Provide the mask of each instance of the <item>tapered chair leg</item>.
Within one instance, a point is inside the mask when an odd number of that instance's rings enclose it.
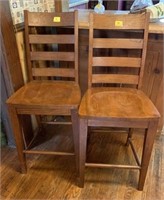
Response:
[[[74,149],[75,153],[76,165],[76,170],[78,175],[79,173],[79,123],[78,114],[78,110],[76,109],[72,109],[71,112],[71,119],[72,123],[73,135]]]
[[[79,184],[78,182],[79,187],[84,187],[84,173],[85,169],[86,155],[87,141],[87,137],[88,127],[87,120],[85,119],[79,119]]]
[[[26,159],[24,152],[23,154],[24,147],[24,143],[23,139],[22,130],[20,125],[20,121],[19,117],[16,112],[16,109],[14,107],[10,106],[8,108],[10,115],[11,123],[13,128],[14,136],[15,134],[15,139],[18,155],[18,157],[20,161],[21,167],[21,171],[22,173],[26,173],[27,172]]]
[[[144,143],[143,151],[142,155],[141,168],[139,177],[138,188],[139,190],[143,190],[144,185],[146,177],[147,172],[150,159],[152,150],[153,148],[153,144],[155,139],[156,131],[157,133],[158,120],[153,120],[155,121],[149,122],[149,124],[148,128],[145,134]]]

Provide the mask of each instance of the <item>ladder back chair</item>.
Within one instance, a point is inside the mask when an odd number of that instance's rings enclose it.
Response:
[[[160,116],[159,113],[151,101],[141,90],[144,68],[148,36],[149,13],[144,13],[140,14],[114,15],[105,14],[101,15],[93,13],[90,14],[89,39],[89,51],[88,74],[88,88],[81,101],[78,114],[79,118],[79,186],[84,187],[84,174],[85,166],[90,167],[132,169],[138,169],[140,174],[139,176],[138,189],[142,191],[144,184],[150,158],[154,140],[156,134],[158,122]],[[113,164],[93,163],[87,162],[86,157],[88,127],[105,128],[109,127],[113,128],[122,128],[130,130],[128,133],[126,144],[131,146],[136,161],[136,165],[118,164]],[[135,128],[140,128],[145,130],[144,142],[141,160],[138,156],[131,139],[132,135],[132,130]]]
[[[8,108],[10,116],[15,137],[16,144],[22,172],[24,173],[27,171],[25,154],[32,153],[32,154],[69,155],[75,155],[77,150],[77,146],[76,117],[74,113],[77,112],[81,97],[80,88],[78,82],[78,15],[77,11],[73,12],[57,13],[43,13],[24,11],[25,21],[25,31],[26,53],[28,73],[28,83],[26,84],[12,95],[7,101]],[[73,124],[73,135],[75,152],[61,152],[34,150],[27,146],[22,131],[21,115],[32,115],[36,116],[38,122],[42,125],[42,123],[59,124]],[[71,119],[67,121],[63,120],[57,121],[54,120],[50,121],[44,120],[53,117],[59,116]]]

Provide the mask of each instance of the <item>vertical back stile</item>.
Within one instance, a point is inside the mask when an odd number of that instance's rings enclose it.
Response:
[[[27,68],[28,78],[29,80],[27,81],[31,81],[33,79],[32,74],[32,64],[30,58],[30,51],[29,36],[29,32],[28,19],[28,15],[29,11],[25,10],[24,12],[24,16],[25,20],[24,19],[25,23],[25,40],[26,54]]]
[[[88,88],[91,88],[92,84],[92,64],[93,60],[92,62],[93,56],[93,13],[90,13],[89,18],[90,19],[89,22],[90,22],[89,27],[90,27],[89,30],[89,52],[88,67]]]
[[[144,17],[146,18],[145,22],[144,37],[144,41],[142,55],[142,60],[140,72],[140,76],[138,85],[138,89],[141,89],[142,85],[142,81],[144,72],[144,69],[146,57],[147,47],[148,37],[149,23],[150,13],[146,13],[148,14]]]
[[[75,23],[74,26],[74,31],[75,43],[75,47],[74,51],[75,55],[75,80],[77,84],[79,82],[78,71],[78,58],[79,60],[78,53],[78,11],[76,10],[74,14]]]

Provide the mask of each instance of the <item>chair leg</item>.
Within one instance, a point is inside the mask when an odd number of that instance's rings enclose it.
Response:
[[[84,173],[85,169],[86,155],[87,141],[87,137],[88,127],[87,120],[85,119],[80,118],[79,121],[79,182],[78,184],[80,188],[84,187]]]
[[[153,145],[155,138],[157,130],[158,122],[158,120],[156,120],[149,122],[149,124],[148,129],[147,129],[145,134],[143,150],[142,157],[140,173],[139,178],[138,188],[139,190],[143,190],[144,185],[146,177],[147,172],[150,159],[152,150],[153,149]]]
[[[19,157],[21,167],[21,171],[22,173],[26,173],[27,172],[26,159],[25,154],[23,152],[24,148],[24,144],[22,132],[22,129],[20,125],[20,121],[19,117],[16,112],[16,109],[12,106],[8,106],[9,113],[10,115],[11,123],[12,125],[15,138],[16,145],[18,154],[18,159]]]
[[[78,110],[76,109],[72,109],[71,112],[72,127],[73,131],[73,135],[74,149],[75,153],[76,165],[77,174],[79,174],[79,123],[78,114]]]
[[[134,129],[132,128],[130,128],[128,134],[126,144],[126,146],[129,146],[129,139],[133,138],[132,137],[132,136]]]

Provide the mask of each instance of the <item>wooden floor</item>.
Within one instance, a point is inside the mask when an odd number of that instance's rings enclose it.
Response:
[[[1,148],[1,199],[52,199],[56,200],[61,199],[93,199],[116,200],[160,200],[164,199],[164,133],[159,137],[157,137],[155,143],[150,164],[144,189],[142,192],[137,190],[138,172],[133,170],[110,169],[86,168],[85,175],[85,187],[82,189],[76,185],[75,161],[73,156],[57,156],[29,155],[27,156],[28,170],[28,174],[21,174],[19,171],[19,163],[17,159],[17,154],[16,149],[5,147]],[[88,139],[89,141],[87,159],[89,161],[95,162],[99,160],[104,163],[107,162],[118,163],[135,163],[130,147],[125,147],[126,135],[118,132],[114,133],[107,133],[91,132]],[[69,127],[64,128],[60,126],[54,127],[46,127],[46,135],[40,134],[41,138],[38,143],[40,148],[45,149],[56,149],[72,151],[73,150],[71,128]],[[140,144],[141,146],[143,137],[140,130],[136,130],[136,133],[134,137],[134,143],[139,152],[141,152]],[[46,139],[45,143],[41,142]]]

